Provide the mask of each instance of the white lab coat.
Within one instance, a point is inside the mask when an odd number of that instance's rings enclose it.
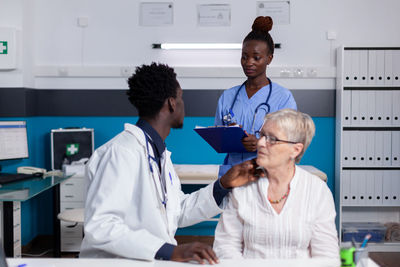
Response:
[[[170,157],[171,153],[166,150],[161,156],[162,176],[166,181],[168,199],[166,209],[161,202],[162,197],[159,176],[159,168],[154,160],[150,161],[153,167],[154,179],[150,170],[145,136],[143,131],[135,125],[125,124],[125,130],[95,151],[87,165],[88,188],[85,209],[84,237],[81,249],[80,257],[122,257],[149,260],[153,260],[158,249],[166,242],[176,244],[174,237],[177,227],[183,227],[191,225],[216,215],[222,211],[217,205],[213,196],[213,183],[189,195],[185,195],[181,190],[180,181],[174,170]],[[153,157],[152,145],[148,144],[150,153]]]

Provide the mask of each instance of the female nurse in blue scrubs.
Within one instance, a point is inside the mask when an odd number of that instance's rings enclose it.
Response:
[[[245,130],[248,136],[243,138],[242,142],[247,152],[245,153],[228,153],[224,161],[224,165],[220,166],[219,176],[222,176],[231,166],[256,157],[257,132],[262,126],[266,114],[285,108],[297,109],[296,103],[290,91],[269,79],[266,74],[267,66],[272,62],[275,45],[269,32],[272,28],[273,22],[271,16],[264,17],[260,16],[255,19],[252,27],[252,31],[244,38],[242,47],[241,64],[247,79],[244,83],[231,88],[225,91],[219,99],[215,119],[215,125],[227,125],[238,124]]]

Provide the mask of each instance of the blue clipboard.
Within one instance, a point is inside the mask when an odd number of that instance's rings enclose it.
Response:
[[[216,152],[221,153],[241,153],[248,152],[244,147],[241,141],[243,137],[247,136],[243,129],[241,127],[233,126],[216,126],[212,127],[196,128],[194,130],[212,147],[214,148]]]

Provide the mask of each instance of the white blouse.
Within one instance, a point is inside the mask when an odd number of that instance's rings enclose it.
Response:
[[[296,166],[295,175],[290,183],[291,190],[280,214],[275,211],[268,200],[267,194],[270,181],[266,178],[262,178],[255,182],[242,187],[236,188],[225,199],[225,208],[216,229],[214,245],[214,250],[219,258],[299,258],[320,257],[339,258],[338,238],[335,223],[336,213],[332,194],[325,182],[316,176]]]

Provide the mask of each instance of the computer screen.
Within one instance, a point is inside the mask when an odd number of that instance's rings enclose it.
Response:
[[[27,132],[26,121],[0,121],[0,160],[18,159],[27,158],[29,157],[28,151],[28,147]]]

